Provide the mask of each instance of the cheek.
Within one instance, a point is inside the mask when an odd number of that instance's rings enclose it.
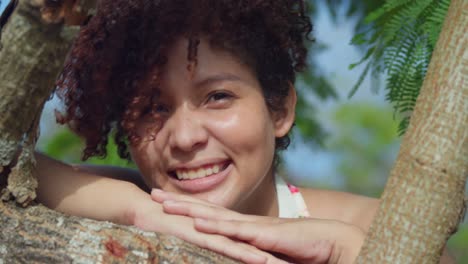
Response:
[[[160,172],[156,174],[158,174],[162,171],[162,167],[159,161],[161,160],[158,155],[156,151],[151,151],[153,148],[150,146],[155,142],[151,142],[147,143],[141,144],[139,146],[130,148],[130,153],[132,158],[146,182],[150,186],[154,186],[154,181],[153,176],[156,172]]]
[[[132,159],[135,163],[139,169],[141,173],[145,175],[149,168],[148,168],[151,163],[149,159],[149,155],[145,155],[145,148],[141,146],[137,146],[139,147],[132,147],[130,148],[130,152]]]
[[[274,151],[274,144],[275,140],[274,129],[270,116],[266,109],[258,108],[250,108],[246,107],[232,114],[232,113],[224,118],[220,118],[216,123],[212,121],[211,129],[215,138],[223,144],[228,146],[233,152],[246,154],[247,153],[256,153],[267,156],[272,155]]]

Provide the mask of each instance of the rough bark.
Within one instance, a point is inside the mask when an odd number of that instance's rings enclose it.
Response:
[[[31,206],[25,209],[18,208],[14,203],[10,202],[5,204],[0,204],[0,221],[2,225],[2,230],[0,234],[0,263],[201,263],[236,263],[231,260],[204,249],[189,244],[177,238],[150,232],[146,232],[130,227],[121,226],[108,222],[102,222],[86,219],[66,216],[39,205]]]
[[[54,87],[54,82],[61,67],[74,35],[77,30],[72,28],[63,26],[65,12],[61,7],[67,7],[71,5],[61,5],[56,1],[25,0],[19,2],[6,27],[2,33],[2,48],[0,52],[0,107],[1,111],[0,120],[0,170],[4,183],[6,175],[11,174],[8,178],[8,187],[2,191],[2,198],[8,198],[12,194],[21,205],[26,205],[35,198],[35,190],[37,186],[37,180],[33,177],[34,159],[32,154],[37,136],[37,126],[42,108]],[[76,18],[75,12],[70,17]]]
[[[25,209],[18,207],[18,204],[25,206],[34,200],[37,183],[33,173],[35,161],[32,155],[36,139],[38,119],[44,103],[50,95],[54,87],[54,83],[77,28],[67,27],[63,24],[79,24],[86,16],[83,11],[94,4],[95,0],[64,0],[60,1],[42,0],[22,0],[18,5],[1,36],[3,47],[0,51],[0,187],[3,199],[8,200],[13,197],[16,202],[0,202],[0,220],[1,224],[0,243],[0,263],[173,263],[233,263],[233,261],[185,242],[174,237],[139,230],[129,227],[66,216],[39,205],[30,206]]]
[[[456,229],[464,214],[464,192],[468,171],[468,35],[466,30],[468,26],[468,0],[452,0],[437,46],[435,50],[408,129],[402,143],[397,160],[384,191],[381,204],[360,254],[357,263],[437,263],[447,240]]]

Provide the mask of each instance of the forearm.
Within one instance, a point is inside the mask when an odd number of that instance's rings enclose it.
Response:
[[[448,248],[445,248],[442,255],[439,263],[442,264],[455,264],[455,258],[451,255],[447,249]]]
[[[48,207],[58,211],[72,215],[100,220],[110,221],[122,224],[132,224],[133,201],[140,199],[148,199],[149,195],[130,182],[117,180],[92,174],[87,171],[72,166],[52,159],[41,154],[36,154],[37,164],[37,175],[39,183],[38,192],[38,201]]]

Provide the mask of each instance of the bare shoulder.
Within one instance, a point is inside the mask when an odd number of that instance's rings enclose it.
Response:
[[[350,193],[336,191],[311,188],[300,188],[300,189],[310,213],[313,218],[332,219],[355,225],[367,231],[373,219],[379,205],[379,201],[378,199]]]

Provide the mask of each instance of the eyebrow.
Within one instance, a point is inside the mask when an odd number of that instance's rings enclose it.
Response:
[[[235,75],[228,73],[221,73],[219,74],[213,75],[196,82],[195,85],[197,87],[207,86],[211,85],[215,83],[226,81],[240,82],[244,82],[245,83],[246,82],[239,77]]]

